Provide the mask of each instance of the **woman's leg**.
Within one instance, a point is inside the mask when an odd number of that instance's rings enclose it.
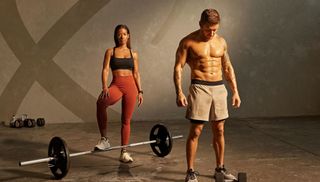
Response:
[[[121,145],[125,145],[129,144],[130,135],[131,129],[130,124],[136,101],[136,94],[131,94],[129,95],[125,95],[122,101],[122,117],[121,138]]]
[[[135,86],[135,85],[126,89],[126,94],[124,94],[122,101],[122,115],[121,122],[122,120],[121,135],[121,145],[125,145],[129,144],[130,134],[131,129],[130,124],[131,120],[134,110],[136,102],[137,96],[137,90]]]
[[[96,103],[97,107],[97,113],[96,111],[97,120],[101,137],[106,137],[107,125],[107,110],[106,112],[107,107],[116,103],[122,96],[123,95],[119,88],[116,86],[111,84],[109,88],[109,96],[105,96],[104,98],[100,98],[100,96]]]

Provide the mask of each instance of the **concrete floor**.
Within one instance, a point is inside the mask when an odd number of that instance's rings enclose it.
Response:
[[[320,181],[320,117],[297,117],[295,118],[238,119],[229,119],[226,124],[226,166],[231,173],[247,172],[249,182],[309,182]],[[185,138],[175,140],[172,152],[164,158],[155,157],[149,145],[133,147],[129,149],[135,160],[132,164],[122,164],[118,160],[120,150],[75,157],[71,158],[71,165],[68,175],[61,181],[111,181],[118,182],[126,181],[130,182],[159,181],[168,182],[175,181],[180,182],[184,180],[186,168],[185,155],[185,142],[188,131],[188,121],[183,120],[179,121],[163,121],[173,135],[183,134]],[[54,181],[50,170],[45,163],[21,167],[18,166],[18,161],[23,161],[46,157],[47,153],[48,143],[53,136],[59,136],[65,139],[71,152],[88,151],[96,144],[99,135],[96,123],[77,123],[75,124],[48,124],[44,127],[14,129],[6,126],[0,126],[0,181]],[[210,131],[210,125],[206,125],[200,139],[196,162],[196,170],[200,172],[199,182],[214,181],[212,177],[215,163],[211,142],[212,135]],[[136,121],[132,123],[131,143],[148,140],[150,128],[158,122]],[[120,145],[120,128],[118,123],[109,123],[109,135],[112,145]]]

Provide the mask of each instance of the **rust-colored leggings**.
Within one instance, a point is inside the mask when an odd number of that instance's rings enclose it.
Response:
[[[107,113],[106,111],[107,107],[114,104],[122,98],[122,114],[121,119],[122,123],[121,130],[121,145],[125,145],[129,144],[130,134],[130,123],[136,102],[138,91],[133,76],[118,76],[114,77],[109,87],[109,95],[101,99],[100,96],[97,102],[97,119],[101,136],[106,136],[107,126]]]

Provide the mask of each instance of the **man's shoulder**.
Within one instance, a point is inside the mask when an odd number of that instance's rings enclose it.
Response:
[[[180,42],[181,42],[181,44],[187,45],[191,43],[196,41],[198,33],[198,29],[197,31],[195,31],[189,34],[182,38]]]
[[[217,34],[216,35],[216,39],[223,44],[227,44],[226,43],[225,39],[221,36]]]
[[[186,36],[184,38],[191,41],[195,41],[198,37],[199,33],[199,30],[195,30],[197,31],[192,32]]]

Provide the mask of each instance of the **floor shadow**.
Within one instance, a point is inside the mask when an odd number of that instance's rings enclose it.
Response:
[[[14,169],[4,169],[3,171],[14,174],[16,176],[5,178],[1,178],[0,176],[0,181],[15,181],[15,179],[18,179],[26,177],[31,177],[37,179],[46,180],[50,180],[55,178],[51,175],[46,174],[39,172],[34,171],[30,171]]]
[[[118,168],[118,176],[121,177],[133,177],[133,176],[130,171],[130,167],[129,164],[120,163],[119,167]]]

